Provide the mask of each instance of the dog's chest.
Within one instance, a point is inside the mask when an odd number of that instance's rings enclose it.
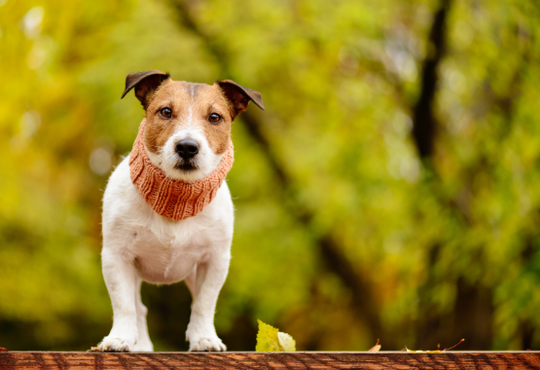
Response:
[[[154,283],[165,284],[185,279],[195,269],[196,265],[210,258],[213,251],[211,234],[195,231],[199,229],[195,223],[190,220],[179,225],[151,225],[147,227],[139,227],[133,234],[133,242],[130,251],[133,256],[139,273],[144,280]]]
[[[157,284],[167,284],[177,282],[184,279],[193,272],[198,264],[214,259],[230,258],[230,246],[233,230],[233,207],[229,191],[225,181],[221,186],[215,198],[198,215],[179,221],[172,221],[156,214],[141,196],[136,188],[131,182],[127,160],[124,160],[116,169],[110,179],[104,195],[103,222],[104,248],[115,250],[135,265],[138,274],[143,280]]]

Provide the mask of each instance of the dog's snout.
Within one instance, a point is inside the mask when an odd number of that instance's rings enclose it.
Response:
[[[187,160],[195,156],[199,151],[199,145],[195,140],[189,139],[184,139],[176,143],[176,151],[180,157]]]

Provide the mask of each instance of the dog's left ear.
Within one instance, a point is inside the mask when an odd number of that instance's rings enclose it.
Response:
[[[135,88],[135,94],[137,98],[142,104],[146,110],[147,104],[147,99],[149,92],[156,90],[159,85],[166,79],[170,77],[167,73],[157,70],[152,70],[144,72],[131,73],[127,75],[125,89],[121,98],[123,98],[131,89]]]
[[[232,103],[233,110],[233,119],[239,114],[246,110],[250,100],[261,109],[264,110],[265,108],[263,103],[261,94],[256,91],[242,86],[238,84],[231,80],[222,80],[215,82],[220,86],[224,93],[227,99]]]

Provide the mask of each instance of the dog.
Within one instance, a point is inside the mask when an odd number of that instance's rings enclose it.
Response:
[[[229,80],[217,81],[212,85],[172,80],[167,73],[156,70],[128,74],[122,99],[132,88],[146,111],[132,151],[117,167],[110,176],[103,198],[102,230],[103,234],[102,270],[113,308],[113,325],[109,334],[97,346],[98,351],[153,351],[146,321],[147,309],[141,301],[140,288],[142,281],[157,284],[170,284],[184,280],[193,296],[190,320],[186,333],[190,351],[225,351],[226,347],[216,333],[213,321],[218,294],[227,276],[231,255],[230,251],[233,232],[233,205],[228,187],[224,179],[233,162],[233,150],[231,138],[231,122],[246,109],[250,101],[264,110],[261,94]]]

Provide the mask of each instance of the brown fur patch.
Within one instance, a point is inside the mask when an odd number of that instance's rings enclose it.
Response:
[[[200,89],[197,97],[196,104],[197,109],[194,109],[194,115],[196,110],[199,117],[203,117],[205,121],[201,121],[201,125],[210,146],[216,155],[225,153],[230,144],[230,137],[232,120],[230,104],[223,94],[218,86],[214,84],[211,86],[207,86],[203,89]],[[221,121],[215,124],[209,122],[208,117],[213,113],[217,113],[222,117]]]
[[[181,81],[166,80],[149,98],[146,113],[146,124],[144,140],[148,150],[157,154],[178,127],[188,124],[190,108],[191,110],[191,124],[199,126],[203,131],[213,152],[217,154],[224,154],[230,143],[230,137],[232,118],[231,106],[218,85],[194,84]],[[223,118],[218,124],[209,123],[208,117],[213,113],[217,113]],[[164,119],[159,112],[163,107],[172,109],[172,115],[170,119]]]
[[[177,121],[182,118],[181,115],[183,108],[189,104],[188,96],[182,96],[186,94],[178,94],[183,90],[176,86],[178,83],[171,80],[166,80],[149,98],[148,96],[146,114],[146,123],[144,139],[145,144],[148,150],[157,154],[164,145],[170,136],[174,133]],[[169,108],[173,111],[170,119],[164,119],[159,112],[162,108]],[[179,95],[180,99],[176,96]]]

